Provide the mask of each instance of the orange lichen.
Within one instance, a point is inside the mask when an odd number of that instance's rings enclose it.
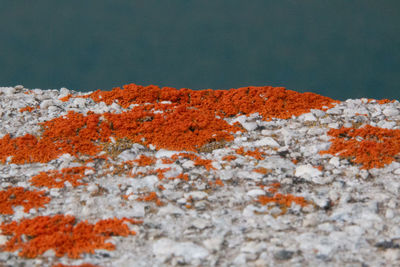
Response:
[[[200,159],[201,159],[201,157],[195,154],[189,153],[180,153],[172,155],[171,159],[176,161],[177,160],[180,158],[184,158],[194,161]]]
[[[30,182],[35,186],[40,187],[56,188],[60,188],[64,187],[64,183],[67,181],[74,187],[81,185],[85,185],[85,183],[78,181],[84,177],[85,170],[89,169],[94,170],[94,168],[90,167],[82,166],[80,167],[75,167],[65,168],[60,171],[56,170],[52,170],[45,172],[41,172],[37,175],[31,178]]]
[[[224,156],[222,159],[222,160],[227,161],[231,161],[236,159],[237,157],[233,155],[226,155],[228,156]]]
[[[386,129],[367,125],[359,129],[351,128],[331,129],[327,134],[333,137],[332,144],[329,150],[318,152],[321,154],[328,154],[337,155],[343,157],[348,157],[351,162],[358,164],[362,164],[361,169],[381,168],[390,163],[394,160],[396,155],[400,152],[400,130]]]
[[[255,172],[263,174],[267,174],[272,172],[272,170],[262,167],[259,167],[259,168],[252,170]]]
[[[163,204],[163,203],[158,197],[156,193],[157,192],[151,192],[147,194],[147,195],[137,198],[138,201],[151,202],[155,202],[157,206],[162,206]]]
[[[185,181],[189,181],[189,176],[188,174],[184,174],[182,173],[178,175],[179,176],[168,178],[171,179],[181,179]]]
[[[378,99],[377,103],[383,105],[381,104],[394,103],[395,101],[396,100],[383,99],[379,100]]]
[[[265,205],[269,203],[275,203],[282,207],[289,207],[294,203],[303,207],[309,204],[307,202],[303,197],[294,196],[290,194],[284,195],[280,193],[275,193],[272,197],[270,196],[259,196],[257,201],[261,203],[263,205]]]
[[[249,150],[247,151],[244,150],[244,147],[241,147],[237,149],[236,148],[235,152],[240,155],[246,156],[250,156],[253,157],[258,160],[262,160],[266,158],[263,157],[264,153],[260,152],[258,148],[252,151]]]
[[[148,145],[153,144],[157,149],[184,150],[193,151],[200,150],[204,145],[214,142],[224,142],[233,140],[232,132],[245,131],[242,127],[229,125],[224,119],[239,114],[248,114],[259,112],[266,121],[275,118],[286,119],[324,106],[330,107],[338,101],[312,93],[299,93],[279,87],[247,87],[229,90],[203,90],[197,91],[186,89],[177,90],[173,88],[152,86],[145,87],[131,84],[121,89],[116,87],[111,91],[98,91],[82,96],[75,96],[69,95],[60,100],[67,101],[72,97],[91,98],[96,102],[102,101],[109,105],[116,102],[126,109],[135,103],[140,106],[133,106],[129,111],[118,114],[107,113],[103,114],[95,114],[89,111],[86,116],[72,111],[65,116],[41,123],[44,129],[41,138],[27,134],[21,137],[12,138],[8,134],[0,140],[0,160],[4,163],[8,156],[12,156],[12,163],[20,164],[36,162],[44,163],[56,158],[65,152],[75,156],[83,155],[94,156],[102,150],[98,142],[108,143],[111,137],[118,139],[126,138],[132,142]],[[172,104],[164,104],[167,100]],[[262,156],[254,155],[259,158]]]
[[[194,163],[195,166],[204,166],[207,170],[208,172],[211,169],[215,169],[212,165],[212,160],[197,158]]]
[[[20,250],[18,255],[22,257],[33,258],[43,254],[48,250],[53,249],[57,257],[63,257],[66,253],[69,258],[80,258],[81,253],[94,253],[96,249],[114,250],[115,246],[111,243],[104,242],[112,236],[124,236],[133,235],[136,233],[130,230],[124,222],[137,223],[142,223],[128,218],[118,219],[110,219],[102,220],[93,225],[86,221],[77,223],[73,216],[56,215],[54,216],[39,216],[32,219],[24,219],[18,223],[14,221],[8,224],[2,224],[0,227],[2,234],[12,236],[5,245],[0,247],[1,251],[7,251],[11,252]]]
[[[233,116],[239,113],[248,114],[259,112],[266,119],[276,118],[287,119],[293,115],[297,116],[310,111],[310,109],[319,109],[324,106],[331,107],[333,103],[339,102],[323,96],[308,92],[304,93],[300,93],[280,87],[273,87],[269,86],[261,87],[244,87],[236,89],[226,90],[213,90],[209,89],[196,91],[184,88],[179,90],[169,87],[160,88],[156,86],[152,85],[145,87],[134,84],[129,84],[119,88],[115,88],[111,91],[102,91],[98,90],[88,95],[77,97],[91,98],[96,102],[104,102],[109,106],[115,101],[124,108],[128,108],[131,104],[158,103],[164,101],[170,101],[175,105],[188,105],[206,111],[215,112],[220,116]]]
[[[319,171],[323,171],[324,167],[325,166],[320,165],[318,166],[312,166],[315,168],[319,170]]]
[[[11,163],[20,164],[39,162],[45,163],[60,156],[61,154],[68,153],[74,156],[79,156],[80,153],[85,155],[94,156],[101,151],[100,147],[95,144],[94,141],[108,141],[109,134],[108,133],[109,129],[103,125],[97,127],[100,115],[96,114],[92,114],[85,117],[81,114],[70,111],[66,117],[57,118],[39,124],[45,128],[40,139],[28,133],[21,137],[11,138],[9,133],[0,140],[0,160],[4,164],[8,156],[12,156]]]
[[[154,157],[148,157],[144,155],[140,155],[139,159],[134,160],[134,162],[135,162],[140,166],[148,166],[154,164],[156,161]]]
[[[356,116],[363,116],[368,117],[368,114],[355,113]]]
[[[224,184],[221,179],[216,179],[215,182],[216,185],[220,186],[224,186]]]
[[[282,185],[278,182],[274,183],[272,183],[268,185],[271,188],[268,188],[268,192],[272,193],[276,193],[281,186]]]
[[[19,111],[22,113],[25,111],[32,112],[30,111],[34,110],[34,108],[29,106],[25,106],[27,107],[22,108],[21,107]]]
[[[175,160],[166,158],[163,158],[162,161],[163,164],[171,164],[175,162]]]
[[[24,212],[29,212],[33,208],[41,208],[45,206],[45,204],[49,203],[51,199],[45,196],[45,191],[35,191],[37,190],[30,191],[26,190],[22,187],[11,187],[7,189],[0,191],[0,214],[9,215],[14,214],[13,207],[16,206],[24,206]]]

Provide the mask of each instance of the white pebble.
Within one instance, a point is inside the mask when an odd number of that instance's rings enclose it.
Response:
[[[8,96],[13,95],[16,91],[17,90],[13,87],[0,87],[0,92],[1,92]]]
[[[47,109],[48,107],[53,105],[53,100],[49,99],[46,99],[45,101],[44,99],[40,105],[40,108],[43,109]]]
[[[265,137],[255,142],[254,145],[258,147],[265,146],[275,147],[279,147],[280,146],[273,138],[269,137]]]
[[[261,195],[265,195],[266,192],[264,190],[260,189],[254,189],[247,192],[248,197],[249,196],[252,197],[257,197]]]
[[[400,113],[398,109],[390,107],[388,107],[383,110],[383,114],[386,116],[395,116],[400,114],[398,113]]]
[[[307,165],[303,165],[297,166],[295,172],[295,176],[300,177],[307,179],[308,179],[320,176],[322,173],[321,171],[308,164]]]

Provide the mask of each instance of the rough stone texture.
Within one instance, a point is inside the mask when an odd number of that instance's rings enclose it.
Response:
[[[109,168],[114,174],[108,172],[99,160],[90,164],[95,170],[87,170],[82,180],[86,184],[74,187],[67,182],[64,188],[48,190],[46,194],[53,199],[43,208],[25,212],[17,206],[13,215],[0,215],[0,223],[43,215],[66,214],[75,216],[78,220],[95,222],[101,219],[129,217],[143,220],[143,224],[129,226],[138,234],[111,238],[116,250],[97,250],[92,254],[84,254],[81,259],[58,258],[50,251],[35,259],[20,258],[17,252],[0,252],[0,266],[51,266],[57,263],[72,265],[90,263],[101,266],[163,266],[167,265],[216,266],[400,266],[400,211],[399,207],[400,173],[399,158],[383,167],[366,170],[346,158],[318,152],[329,148],[331,139],[327,132],[332,128],[340,128],[344,125],[376,125],[385,118],[383,128],[400,129],[399,102],[381,104],[363,99],[345,100],[327,111],[313,109],[309,113],[285,120],[277,119],[267,122],[256,116],[242,116],[232,119],[230,123],[238,122],[248,131],[235,134],[235,140],[211,151],[197,153],[201,158],[212,160],[214,168],[208,170],[192,160],[182,158],[172,163],[162,161],[180,152],[163,149],[159,151],[136,144],[121,151]],[[63,88],[59,90],[34,90],[27,94],[28,88],[18,87],[0,88],[0,139],[8,133],[15,137],[40,133],[37,123],[66,115],[70,109],[85,114],[89,111],[101,113],[113,110],[120,113],[124,110],[117,104],[109,106],[86,99],[75,98],[63,103],[57,100],[70,94],[82,94]],[[12,186],[21,186],[29,190],[36,189],[28,180],[43,171],[83,165],[72,155],[65,154],[48,163],[16,164],[0,164],[0,191]],[[144,173],[161,168],[170,168],[161,184],[156,174],[140,175],[134,178],[118,169],[118,163],[137,159],[141,155],[156,158],[156,164],[149,166],[134,166],[130,173]],[[279,193],[304,198],[309,204],[304,206],[294,203],[286,208],[272,202],[262,206],[257,200],[259,196],[272,196],[273,183],[280,183]],[[233,153],[241,146],[249,150],[259,149],[266,155],[263,159]],[[155,201],[138,201],[138,195],[155,190],[162,204],[158,206]],[[40,106],[33,111],[20,113],[19,109],[28,106]],[[0,245],[5,243],[11,237],[1,234]],[[188,180],[173,178],[182,173],[188,174]],[[222,157],[236,154],[236,159],[224,161]],[[165,188],[157,192],[160,185]]]

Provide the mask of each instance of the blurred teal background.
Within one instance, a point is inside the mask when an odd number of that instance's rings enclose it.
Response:
[[[106,90],[129,83],[197,89],[226,89],[247,86],[281,86],[301,92],[310,91],[340,100],[362,97],[400,99],[400,0],[251,0],[247,1],[229,0],[174,0],[164,1],[100,0],[92,1],[78,0],[61,1],[49,0],[0,0],[0,86],[13,86],[22,83],[25,87],[46,89],[65,87],[79,91]]]

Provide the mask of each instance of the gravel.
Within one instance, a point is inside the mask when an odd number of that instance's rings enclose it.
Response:
[[[111,237],[116,250],[95,250],[94,254],[83,254],[81,259],[57,258],[51,250],[34,259],[19,257],[17,252],[0,252],[0,266],[51,266],[57,263],[72,265],[89,263],[100,266],[162,266],[166,265],[215,266],[396,266],[400,266],[400,213],[399,204],[400,182],[400,161],[396,160],[380,168],[366,170],[346,158],[317,152],[331,147],[331,137],[327,134],[329,130],[354,125],[370,125],[395,130],[400,128],[400,105],[398,101],[383,104],[363,98],[346,100],[325,111],[313,109],[308,113],[285,120],[279,118],[264,122],[258,114],[227,119],[230,124],[238,122],[248,131],[235,133],[235,140],[211,151],[197,153],[201,158],[212,160],[212,168],[208,170],[188,159],[181,158],[170,164],[161,161],[183,151],[156,150],[137,144],[124,150],[112,160],[113,165],[108,170],[116,170],[119,163],[136,159],[141,155],[156,158],[156,163],[151,166],[134,166],[131,173],[149,173],[132,179],[127,173],[110,173],[100,162],[92,163],[94,170],[86,170],[82,185],[75,187],[68,183],[63,188],[43,189],[52,200],[44,207],[24,212],[23,207],[14,207],[14,215],[0,215],[0,224],[43,215],[67,214],[75,216],[79,221],[95,222],[102,219],[127,217],[143,220],[142,224],[129,226],[137,235]],[[0,88],[0,139],[8,133],[13,137],[40,133],[39,123],[63,116],[72,110],[83,114],[127,111],[115,103],[107,107],[104,102],[97,103],[89,98],[72,98],[65,102],[58,100],[70,94],[78,96],[88,94],[62,88],[58,90],[27,89],[22,86]],[[15,164],[10,163],[0,164],[0,191],[11,186],[21,186],[28,190],[39,189],[30,183],[30,178],[41,172],[82,165],[75,157],[65,154],[47,163]],[[311,204],[303,206],[294,203],[284,208],[273,203],[262,205],[256,200],[261,196],[270,196],[272,183],[281,183],[278,192],[304,198]],[[157,191],[161,183],[156,174],[149,174],[150,170],[172,168],[164,173],[163,190],[157,194],[163,205],[154,202],[138,201],[137,196],[144,192]],[[240,147],[250,150],[258,149],[266,155],[264,160],[233,153]],[[0,233],[0,245],[5,244],[11,237]],[[188,174],[188,181],[173,178],[182,173]],[[19,112],[26,106],[38,107],[32,111]],[[234,154],[237,158],[229,161],[222,158]],[[258,168],[263,168],[264,172],[254,172]]]

